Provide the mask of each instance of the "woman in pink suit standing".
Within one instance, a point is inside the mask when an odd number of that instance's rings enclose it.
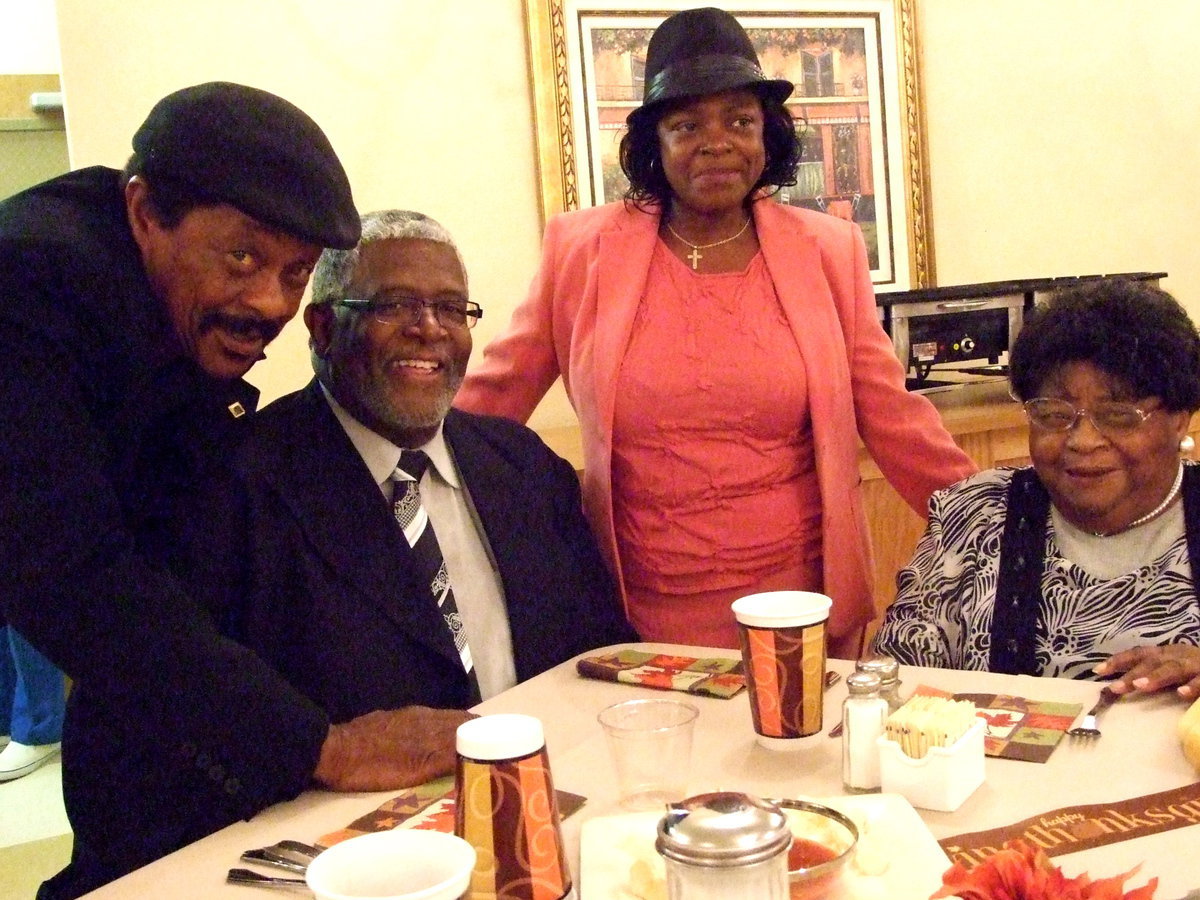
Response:
[[[489,345],[455,401],[463,408],[525,420],[560,374],[581,423],[585,459],[584,498],[589,519],[619,583],[628,618],[645,640],[737,647],[731,600],[764,589],[820,590],[834,598],[829,627],[831,655],[854,657],[865,625],[874,615],[870,547],[860,496],[857,448],[859,435],[888,479],[912,507],[923,515],[930,493],[976,471],[946,432],[931,404],[904,388],[904,371],[879,323],[862,235],[852,222],[775,203],[768,194],[794,181],[801,146],[785,102],[794,85],[764,76],[746,33],[728,12],[708,8],[682,11],[662,22],[649,43],[643,105],[630,114],[620,160],[632,186],[625,201],[556,216],[547,224],[540,270],[506,332]]]

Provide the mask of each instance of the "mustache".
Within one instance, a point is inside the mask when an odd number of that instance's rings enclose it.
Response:
[[[200,322],[200,332],[207,332],[216,329],[221,329],[242,338],[257,338],[265,345],[273,340],[282,331],[283,323],[247,316],[236,316],[217,310],[205,313]]]

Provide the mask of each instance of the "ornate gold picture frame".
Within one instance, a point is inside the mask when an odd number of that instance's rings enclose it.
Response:
[[[788,105],[805,130],[805,157],[797,186],[781,191],[777,199],[858,221],[867,241],[876,289],[883,291],[932,286],[935,282],[931,245],[924,138],[917,67],[914,0],[732,1],[722,5],[739,18],[754,43],[767,76],[787,78],[798,85]],[[613,200],[624,190],[615,150],[627,113],[640,104],[646,41],[656,26],[674,10],[696,6],[695,2],[632,0],[582,3],[578,0],[525,0],[543,217]]]

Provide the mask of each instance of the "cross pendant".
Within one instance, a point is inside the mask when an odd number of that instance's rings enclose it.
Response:
[[[699,261],[702,257],[702,255],[697,247],[693,247],[691,251],[687,256],[691,263],[692,270],[697,270]]]

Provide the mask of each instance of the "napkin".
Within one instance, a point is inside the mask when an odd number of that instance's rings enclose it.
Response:
[[[1003,694],[952,693],[925,685],[919,685],[913,693],[917,695],[946,697],[974,702],[977,716],[984,719],[987,724],[984,741],[986,756],[1042,763],[1046,762],[1082,708],[1082,704],[1035,700]]]
[[[580,659],[577,664],[577,670],[581,676],[666,690],[673,690],[725,699],[733,697],[746,686],[741,659],[717,658],[700,658],[648,652],[627,649],[614,653],[601,654]]]
[[[454,833],[454,776],[447,776],[407,790],[385,802],[375,810],[356,819],[345,827],[320,837],[315,843],[325,849],[343,840],[364,834],[401,828],[414,828]],[[565,819],[583,805],[586,798],[580,795],[560,790],[555,790],[560,818]]]

